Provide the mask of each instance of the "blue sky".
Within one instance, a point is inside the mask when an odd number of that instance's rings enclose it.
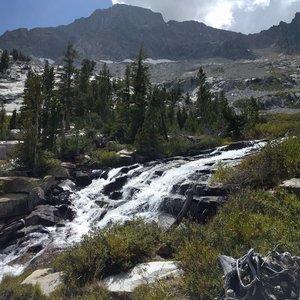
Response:
[[[106,8],[117,3],[122,3],[139,6],[152,9],[154,11],[162,13],[166,21],[171,19],[179,21],[188,20],[196,20],[217,28],[221,28],[246,33],[252,33],[267,29],[273,25],[277,25],[281,21],[290,22],[293,18],[296,11],[300,12],[300,0],[0,0],[0,35],[7,30],[11,30],[23,27],[28,28],[52,26],[56,26],[70,23],[77,18],[89,16],[96,8]]]
[[[70,23],[77,18],[89,16],[96,8],[106,8],[112,5],[111,0],[0,0],[0,35],[4,33],[7,30],[11,30],[19,28],[30,28],[39,27],[56,26]]]

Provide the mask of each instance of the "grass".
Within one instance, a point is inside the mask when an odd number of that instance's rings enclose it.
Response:
[[[300,113],[295,114],[284,114],[268,115],[264,116],[265,122],[257,124],[255,128],[258,134],[258,137],[276,138],[281,137],[287,135],[300,135]]]
[[[283,180],[290,178],[300,176],[300,137],[291,137],[280,142],[280,141],[269,143],[259,154],[251,156],[243,160],[241,164],[235,167],[226,167],[220,164],[216,172],[212,178],[212,182],[216,183],[231,184],[246,187],[248,186],[254,188],[270,188],[275,186]]]
[[[21,285],[22,281],[29,275],[28,273],[24,273],[23,275],[16,277],[12,276],[8,276],[4,277],[0,285],[0,299],[19,300],[29,300],[27,299],[36,300],[45,300],[48,298],[42,294],[40,289],[39,286],[35,285],[36,286],[28,285]]]
[[[119,155],[118,155],[116,151],[103,149],[97,149],[90,152],[91,158],[99,165],[105,167],[114,167],[119,165],[121,159]]]

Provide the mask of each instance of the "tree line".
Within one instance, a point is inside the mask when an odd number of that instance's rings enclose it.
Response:
[[[23,105],[17,123],[15,111],[10,123],[19,124],[22,129],[24,142],[22,146],[21,156],[24,163],[33,170],[38,167],[45,151],[52,153],[56,157],[68,159],[68,146],[70,129],[74,132],[83,131],[92,138],[99,132],[107,137],[120,143],[134,145],[140,153],[153,157],[163,152],[163,144],[168,143],[170,138],[179,134],[187,134],[191,135],[204,134],[216,136],[227,136],[237,138],[241,137],[245,128],[250,127],[258,120],[258,111],[255,100],[250,101],[241,114],[237,115],[234,110],[228,103],[223,92],[218,95],[213,95],[210,91],[206,81],[206,75],[201,67],[197,75],[198,91],[196,97],[196,101],[192,101],[189,94],[183,95],[178,87],[168,90],[163,87],[151,85],[148,66],[144,62],[145,56],[142,48],[132,64],[127,66],[123,79],[114,79],[105,63],[99,73],[92,77],[96,65],[93,61],[86,59],[82,60],[79,70],[74,65],[78,55],[72,44],[69,44],[64,54],[62,71],[58,82],[56,81],[54,67],[46,62],[42,76],[29,71],[25,85]]]

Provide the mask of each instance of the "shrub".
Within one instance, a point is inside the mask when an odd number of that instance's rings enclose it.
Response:
[[[241,164],[233,168],[228,168],[221,165],[218,168],[216,174],[211,178],[214,182],[218,181],[227,184],[237,184],[243,186],[250,186],[256,188],[268,188],[276,185],[286,178],[291,177],[299,176],[300,172],[300,137],[291,137],[282,141],[269,143],[260,153],[249,157],[243,160]]]
[[[60,288],[55,291],[50,297],[49,300],[66,300],[70,299],[75,300],[111,300],[112,298],[110,292],[105,288],[101,286],[100,287],[98,283],[93,285],[88,285],[82,288],[74,290],[70,290],[65,287],[64,285]]]
[[[184,138],[180,137],[171,137],[168,142],[165,142],[163,148],[164,146],[164,151],[165,155],[169,157],[173,156],[180,155],[184,154],[187,150],[189,146],[189,144]]]
[[[300,239],[300,221],[298,217],[300,210],[300,203],[298,198],[294,194],[290,194],[280,191],[275,192],[252,191],[247,189],[231,196],[227,203],[219,211],[212,221],[208,225],[203,225],[192,223],[184,223],[181,227],[176,229],[173,233],[168,235],[169,242],[173,243],[173,248],[177,250],[176,259],[181,262],[181,266],[185,272],[183,279],[183,290],[188,294],[191,299],[212,299],[218,295],[222,287],[221,279],[222,275],[216,264],[216,259],[219,254],[229,255],[235,257],[240,257],[252,247],[257,251],[264,254],[277,247],[282,251],[289,251],[297,255],[300,250],[299,237]]]
[[[166,280],[160,280],[153,284],[148,284],[142,285],[136,288],[133,292],[132,296],[132,300],[176,300],[183,300],[187,299],[179,289],[178,282],[170,279]]]
[[[39,165],[39,171],[44,174],[48,172],[49,170],[54,169],[60,167],[60,161],[54,157],[54,155],[52,152],[45,150],[41,152],[41,153]]]
[[[118,165],[120,161],[120,158],[116,151],[111,151],[103,149],[97,149],[93,151],[90,154],[93,160],[98,164],[102,166],[111,167],[119,166]]]
[[[29,300],[27,299],[36,300],[45,300],[46,298],[41,292],[39,286],[35,285],[36,286],[28,285],[21,285],[21,282],[25,279],[26,275],[23,275],[18,277],[8,276],[4,277],[0,285],[0,299],[21,300]]]
[[[255,128],[258,133],[258,137],[262,138],[263,137],[276,138],[285,136],[287,133],[291,136],[300,134],[300,113],[296,114],[280,114],[265,116],[265,122],[257,124]]]
[[[83,286],[87,283],[92,282],[105,276],[127,270],[139,263],[147,260],[152,254],[159,240],[159,230],[157,225],[144,223],[140,220],[133,220],[124,225],[118,224],[114,225],[108,229],[96,230],[85,236],[80,243],[64,253],[59,257],[56,263],[56,268],[64,271],[63,279],[67,287],[71,289],[75,289]]]

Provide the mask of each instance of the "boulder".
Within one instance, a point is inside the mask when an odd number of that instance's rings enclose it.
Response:
[[[106,195],[108,195],[113,192],[116,191],[120,190],[125,184],[127,182],[128,178],[127,176],[122,176],[117,178],[113,181],[105,186],[104,187],[102,192]]]
[[[38,187],[35,187],[30,193],[28,197],[28,206],[30,211],[35,207],[39,205],[43,205],[47,203],[45,196],[44,190],[42,188]]]
[[[179,198],[165,197],[161,202],[159,206],[159,211],[165,213],[169,214],[175,217],[180,213],[184,204],[184,198]]]
[[[92,180],[90,174],[82,171],[77,171],[75,174],[76,181],[76,185],[80,186],[81,187],[85,187],[91,184],[92,182]]]
[[[30,211],[30,208],[28,204],[28,194],[23,193],[19,193],[13,194],[10,193],[0,196],[0,219],[5,219],[26,214]]]
[[[300,197],[300,178],[292,178],[294,179],[287,180],[283,182],[280,186],[282,188],[294,193],[299,197]]]
[[[139,165],[131,165],[133,166],[124,167],[119,171],[121,172],[119,173],[126,174],[130,171],[135,169],[139,167]]]
[[[70,179],[70,175],[69,171],[65,168],[61,166],[59,166],[54,168],[49,171],[49,175],[51,175],[57,179],[62,180],[66,179]]]
[[[70,220],[70,221],[74,219],[75,215],[75,213],[68,205],[64,204],[62,206],[61,204],[58,208],[59,213],[61,218],[65,220]]]
[[[41,270],[37,270],[34,272],[24,280],[21,284],[24,285],[24,284],[39,285],[41,290],[44,295],[48,296],[53,292],[60,286],[62,282],[61,278],[62,274],[61,272],[52,273],[52,269],[39,269]]]
[[[26,217],[25,222],[26,226],[42,225],[47,227],[48,226],[53,226],[58,222],[60,221],[60,214],[58,209],[52,206],[48,205],[40,205],[35,208],[30,214],[30,215]]]
[[[221,185],[212,186],[208,185],[196,185],[194,189],[194,195],[197,196],[201,197],[202,196],[211,196],[224,197],[227,195],[227,191],[225,187]]]
[[[25,177],[0,177],[0,181],[4,182],[3,183],[3,189],[5,193],[29,193],[33,190],[32,189],[40,185],[41,181],[41,180],[37,178]]]
[[[18,231],[24,235],[28,235],[33,233],[37,233],[48,234],[50,233],[48,229],[45,227],[41,225],[34,225],[36,226],[31,226],[25,227]],[[24,224],[25,226],[25,221]]]
[[[57,181],[54,176],[48,175],[44,177],[40,186],[45,192],[46,194],[50,188],[51,189],[53,186],[57,185]]]
[[[252,146],[253,143],[248,141],[238,141],[240,142],[235,142],[230,144],[226,146],[222,149],[224,151],[239,150],[247,147]]]
[[[116,293],[132,293],[135,288],[143,284],[149,284],[153,283],[158,280],[168,279],[169,277],[176,278],[180,276],[182,272],[174,261],[158,261],[156,262],[152,262],[140,264],[135,267],[131,270],[125,273],[120,274],[115,276],[111,276],[103,280],[103,282],[109,291]]]
[[[65,190],[60,186],[53,186],[46,194],[47,203],[51,205],[58,205],[65,204],[70,205],[71,203],[69,199],[70,193],[70,191],[69,190]]]
[[[122,197],[123,193],[118,191],[115,191],[110,194],[110,199],[115,200],[120,200]]]
[[[0,228],[0,249],[6,248],[10,242],[15,240],[16,239],[25,235],[26,234],[19,231],[19,230],[24,228],[25,224],[24,220],[17,220],[5,225]]]
[[[97,200],[96,199],[95,204],[97,204],[100,208],[107,207],[109,206],[109,202],[104,200]]]

